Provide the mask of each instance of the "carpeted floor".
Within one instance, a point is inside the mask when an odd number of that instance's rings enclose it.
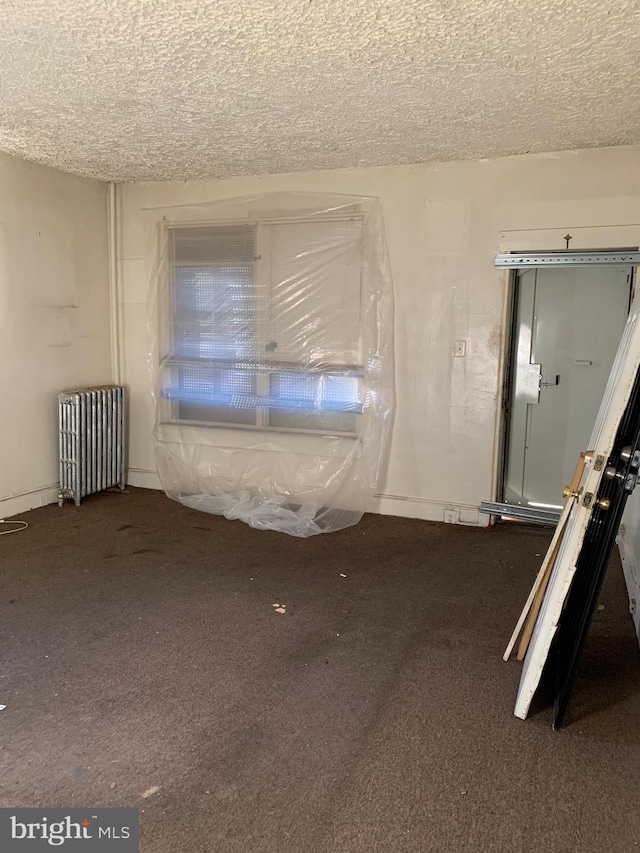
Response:
[[[511,716],[521,665],[500,658],[550,538],[547,531],[505,525],[485,530],[370,515],[351,530],[303,541],[187,510],[156,492],[135,490],[90,498],[79,508],[53,506],[27,513],[28,531],[0,538],[1,704],[0,806],[139,806],[143,853],[428,853],[500,853],[618,853],[640,849],[640,664],[618,559],[612,564],[576,683],[565,730],[554,734],[544,695],[526,723]],[[286,615],[274,612],[273,603],[286,604]]]

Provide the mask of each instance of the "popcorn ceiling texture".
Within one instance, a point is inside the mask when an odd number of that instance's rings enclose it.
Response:
[[[3,0],[0,6],[0,150],[86,176],[123,181],[209,177],[474,158],[640,142],[640,82],[637,63],[640,46],[640,0],[294,0]]]

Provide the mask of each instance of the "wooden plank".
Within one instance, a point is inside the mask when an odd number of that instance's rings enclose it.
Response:
[[[544,570],[530,610],[523,631],[517,654],[517,660],[522,661],[525,657],[540,609],[556,559],[559,549],[561,540],[565,530],[569,512],[567,512],[554,545],[548,552],[543,564]],[[574,499],[570,498],[565,507],[570,507]]]
[[[593,457],[593,451],[587,451],[586,453],[582,453],[576,464],[573,477],[569,487],[572,494],[568,498],[568,500],[574,499],[574,496],[579,490],[586,463],[586,456]]]
[[[519,637],[526,619],[531,610],[532,606],[537,599],[540,589],[546,589],[559,544],[567,521],[574,498],[568,497],[566,501],[549,547],[542,564],[503,656],[504,661],[508,660]],[[578,492],[585,465],[585,454],[583,453],[577,461],[570,486],[571,492]],[[542,597],[537,606],[536,616],[539,609]],[[527,645],[532,634],[528,634]],[[533,631],[534,620],[530,630]],[[518,652],[518,660],[522,659]]]
[[[504,661],[508,660],[519,637],[526,619],[531,609],[532,605],[545,576],[552,550],[556,550],[561,534],[565,527],[571,503],[569,499],[565,504],[560,518],[556,527],[552,541],[543,561],[540,569],[510,639],[503,656]]]

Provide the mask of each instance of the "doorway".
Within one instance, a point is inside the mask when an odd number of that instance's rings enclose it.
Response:
[[[511,350],[506,399],[507,423],[505,434],[503,489],[502,502],[535,511],[555,513],[562,508],[564,485],[569,482],[579,453],[586,449],[628,314],[633,276],[633,266],[610,265],[520,269],[516,272]]]

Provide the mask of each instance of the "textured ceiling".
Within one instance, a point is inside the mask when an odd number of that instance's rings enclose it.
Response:
[[[640,0],[269,0],[0,0],[0,150],[83,175],[122,181],[235,175],[470,158],[640,142]]]

